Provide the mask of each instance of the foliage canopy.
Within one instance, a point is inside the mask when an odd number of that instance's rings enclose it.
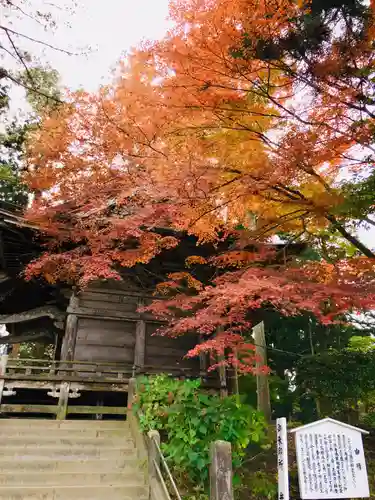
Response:
[[[178,238],[162,235],[155,229],[166,227],[196,235],[200,241],[217,243],[231,233],[236,241],[230,250],[205,264],[191,255],[193,264],[182,274],[172,275],[163,289],[169,300],[153,305],[152,312],[171,321],[166,332],[175,336],[194,329],[209,336],[219,329],[224,332],[214,343],[211,338],[200,350],[238,349],[251,324],[247,313],[269,305],[285,315],[299,315],[303,310],[313,314],[323,323],[333,322],[347,312],[374,308],[374,252],[357,237],[356,227],[372,223],[373,204],[370,195],[374,158],[373,65],[374,7],[358,0],[297,2],[286,0],[173,0],[169,9],[174,26],[161,41],[144,43],[120,62],[117,79],[94,95],[83,91],[68,95],[68,103],[48,116],[29,144],[30,188],[44,192],[27,216],[54,237],[52,248],[28,269],[28,276],[42,275],[49,281],[66,280],[84,286],[93,278],[119,278],[118,268],[149,262],[155,255],[178,244]],[[309,261],[300,257],[282,262],[269,254],[269,239],[281,233],[288,235],[288,244],[301,241],[318,249],[319,260]],[[222,271],[207,284],[195,278],[196,267],[206,264]]]

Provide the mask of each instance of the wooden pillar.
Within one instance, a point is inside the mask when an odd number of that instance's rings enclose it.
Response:
[[[63,335],[59,335],[58,333],[55,333],[54,349],[53,354],[53,360],[55,361],[60,359],[61,348],[62,344],[62,339]]]
[[[5,376],[8,359],[8,355],[1,355],[0,358],[0,375],[1,377]],[[5,382],[4,378],[1,378],[0,381],[0,406],[1,404],[1,403]]]
[[[259,411],[263,412],[267,422],[271,422],[271,408],[268,375],[262,374],[257,374],[257,407]],[[258,358],[256,364],[256,368],[259,368],[267,364],[266,344],[264,327],[264,323],[263,321],[253,327],[253,331],[255,347],[255,351]]]
[[[203,379],[207,379],[208,365],[209,365],[208,361],[208,357],[207,353],[202,353],[199,355],[200,375]],[[204,342],[204,338],[203,335],[199,335],[199,342],[200,344]]]
[[[12,344],[12,348],[10,354],[9,352],[9,357],[14,359],[18,358],[20,349],[20,345],[19,343],[17,344]]]
[[[141,372],[145,364],[145,353],[146,331],[146,322],[143,320],[138,320],[136,324],[136,334],[135,343],[134,360],[134,364],[137,370],[140,369]]]
[[[68,314],[66,322],[65,333],[62,344],[61,351],[61,361],[72,361],[74,358],[75,347],[76,343],[78,323],[78,318],[74,311],[77,306],[78,308],[78,300],[77,296],[73,293],[71,297],[70,302],[68,309]]]
[[[148,431],[148,435],[150,446],[148,447],[148,451],[149,455],[148,458],[149,470],[149,474],[150,480],[154,479],[158,480],[158,475],[156,469],[157,465],[160,469],[160,457],[155,442],[160,446],[160,436],[159,432],[155,430]]]
[[[218,360],[220,364],[219,367],[220,388],[220,394],[221,398],[224,398],[228,396],[227,379],[227,373],[226,366],[222,363],[226,360],[224,356],[218,356]]]
[[[74,293],[73,293],[70,299],[68,310],[68,314],[66,322],[65,333],[62,343],[60,361],[72,361],[74,357],[75,348],[77,335],[78,319],[77,315],[72,312],[78,305],[78,299]],[[61,382],[60,387],[60,392],[56,417],[57,420],[63,420],[67,417],[70,383],[66,382]],[[64,364],[60,364],[60,368],[64,369]],[[59,372],[63,374],[65,372]]]
[[[228,396],[227,379],[227,372],[226,367],[224,363],[225,359],[225,355],[218,355],[217,358],[219,365],[218,369],[220,384],[220,394],[221,398]],[[216,336],[217,336],[223,333],[223,329],[222,327],[218,327],[216,332]]]
[[[129,412],[131,410],[133,401],[136,394],[136,379],[132,377],[132,378],[129,379],[128,388],[127,408],[128,408]]]
[[[240,403],[240,402],[239,380],[238,369],[237,364],[233,367],[232,372],[232,390],[236,397],[238,404]],[[237,360],[238,354],[236,349],[232,352],[235,357]]]
[[[14,359],[18,358],[19,353],[20,349],[20,345],[18,342],[17,344],[13,344],[11,345],[11,349],[9,354],[9,358],[13,358]],[[15,335],[15,324],[13,323],[9,325],[10,327],[10,333],[11,335]]]
[[[62,382],[60,385],[60,392],[56,417],[57,420],[65,420],[66,418],[68,406],[69,393],[70,387],[70,383],[68,382]]]
[[[61,354],[61,361],[72,361],[74,358],[74,354],[77,334],[78,318],[75,314],[69,314],[67,317],[65,332],[64,338],[62,343]]]
[[[146,323],[144,319],[139,319],[136,324],[135,350],[134,351],[134,365],[137,373],[138,370],[142,371],[145,364],[145,358],[146,336]],[[144,302],[142,298],[139,298],[138,303],[138,308],[142,307],[144,306]]]
[[[101,407],[105,406],[104,405],[104,401],[102,399],[98,399],[96,402],[96,406]],[[103,414],[97,413],[99,414],[95,414],[94,417],[95,420],[103,420]]]
[[[224,441],[216,441],[211,444],[210,457],[211,455],[210,468],[210,500],[234,500],[233,491],[232,464],[231,443]]]

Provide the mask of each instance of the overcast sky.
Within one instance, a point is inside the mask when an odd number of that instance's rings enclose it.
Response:
[[[79,0],[80,5],[74,16],[68,18],[72,27],[61,25],[53,38],[54,43],[63,48],[68,44],[73,52],[91,46],[91,51],[88,55],[79,57],[68,57],[62,54],[49,52],[51,64],[60,72],[63,84],[75,88],[81,86],[88,90],[94,90],[103,80],[108,81],[111,70],[119,59],[122,53],[138,43],[144,38],[151,39],[162,37],[167,28],[168,0]]]
[[[22,38],[17,39],[23,48],[39,58],[43,64],[48,63],[60,73],[62,85],[72,89],[83,88],[89,91],[94,91],[103,83],[108,83],[111,79],[111,73],[122,54],[137,44],[143,39],[153,39],[162,37],[170,25],[167,20],[168,12],[168,0],[78,0],[78,5],[73,14],[67,7],[75,0],[55,0],[56,6],[51,8],[49,0],[24,0],[35,10],[39,4],[42,11],[50,10],[57,21],[57,28],[53,31],[45,31],[34,21],[23,16],[22,19],[5,19],[2,23],[28,36],[44,41],[61,49],[72,51],[81,55],[69,56],[61,52],[47,48],[43,45],[30,42]],[[370,247],[375,247],[375,230],[360,232],[362,241]],[[14,94],[13,107],[20,109],[25,108],[25,103],[22,97],[22,90],[18,89]]]
[[[4,24],[26,35],[51,44],[59,48],[81,54],[77,56],[69,56],[61,52],[47,48],[43,45],[32,42],[19,37],[15,38],[24,50],[29,50],[32,55],[40,58],[41,62],[48,63],[60,73],[62,85],[74,89],[82,87],[86,90],[95,91],[101,83],[107,83],[111,77],[111,71],[123,53],[139,43],[143,39],[153,39],[162,37],[170,24],[167,20],[168,12],[168,0],[78,0],[79,4],[73,14],[68,8],[73,0],[55,0],[57,7],[49,7],[49,0],[31,0],[33,10],[39,4],[44,11],[50,10],[57,23],[57,28],[53,31],[46,31],[33,20],[24,17],[17,19],[13,16],[5,20]],[[3,38],[0,43],[9,43]]]

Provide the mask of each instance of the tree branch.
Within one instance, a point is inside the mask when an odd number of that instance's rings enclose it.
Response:
[[[49,95],[38,89],[31,87],[9,74],[4,68],[0,68],[0,76],[5,75],[3,77],[8,79],[30,91],[42,96],[46,98],[54,101],[60,104],[62,104],[65,102],[52,95]]]
[[[68,55],[82,55],[80,54],[74,53],[60,48],[48,43],[21,33],[11,29],[11,28],[1,25],[0,24],[0,29],[1,29],[5,31],[24,38],[36,43],[43,45],[57,51],[64,53]]]
[[[372,259],[375,259],[375,253],[373,252],[354,236],[347,231],[344,226],[341,225],[334,216],[330,214],[326,214],[325,217],[340,234],[348,241],[354,246],[358,249],[366,256]]]
[[[11,37],[9,32],[7,29],[6,34],[18,58],[24,67],[27,75],[30,81],[35,85],[35,83],[27,65],[24,59],[20,53],[18,49],[13,41],[12,37]]]

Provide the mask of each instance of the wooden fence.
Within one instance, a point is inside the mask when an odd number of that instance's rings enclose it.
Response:
[[[205,375],[188,368],[164,366],[165,367],[146,366],[138,367],[134,365],[125,366],[118,363],[83,361],[56,361],[32,359],[13,359],[5,355],[0,357],[0,413],[39,414],[50,414],[55,415],[57,419],[65,419],[68,414],[103,415],[126,415],[126,402],[129,379],[140,374],[153,374],[161,372],[180,378],[195,378]],[[124,393],[124,406],[83,405],[78,402],[83,391],[91,393]],[[6,398],[18,395],[16,392],[23,389],[38,391],[39,396],[35,397],[33,404],[8,403]],[[215,377],[205,377],[207,387],[217,384]],[[41,404],[41,400],[45,399],[47,394],[55,403]]]
[[[112,363],[99,363],[76,361],[69,362],[63,361],[34,360],[30,359],[10,359],[6,356],[2,356],[0,360],[0,413],[29,413],[52,414],[58,419],[65,419],[68,414],[105,414],[126,415],[126,406],[90,406],[74,404],[81,395],[81,391],[96,392],[107,392],[128,393],[128,382],[133,372],[132,366],[122,369]],[[47,396],[54,398],[56,404],[9,404],[4,401],[7,396],[16,396],[19,389],[27,389],[37,391],[47,391]]]

